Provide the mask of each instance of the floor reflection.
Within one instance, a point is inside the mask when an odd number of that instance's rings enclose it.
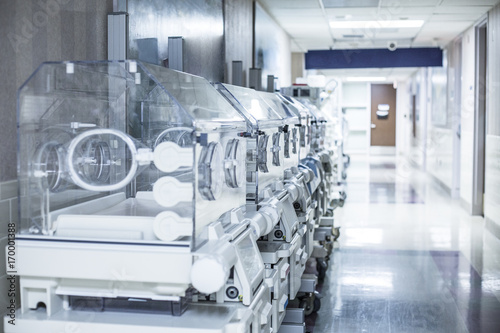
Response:
[[[492,293],[482,288],[479,275],[458,251],[423,251],[379,250],[375,251],[348,249],[340,249],[335,252],[333,257],[335,264],[322,286],[323,299],[321,309],[315,317],[309,318],[310,332],[470,332],[497,332],[500,328],[500,303]]]
[[[348,178],[346,206],[340,212],[334,213],[341,228],[340,247],[334,251],[326,279],[318,288],[323,294],[322,305],[319,312],[307,318],[308,332],[375,332],[411,333],[430,332],[452,332],[491,333],[500,332],[500,242],[484,229],[484,221],[480,218],[471,218],[440,186],[435,186],[425,174],[410,168],[401,173],[401,165],[392,157],[372,157],[353,158]]]
[[[424,201],[418,196],[416,191],[410,184],[400,183],[375,183],[371,182],[369,186],[370,186],[370,202],[375,203],[424,203]]]
[[[370,162],[370,169],[384,169],[382,170],[394,169],[396,168],[396,164],[395,163],[387,162],[381,162],[383,163],[377,162]]]
[[[433,251],[431,253],[442,274],[446,287],[448,288],[456,303],[459,311],[465,320],[469,332],[473,333],[478,332],[500,332],[500,303],[492,291],[483,286],[481,275],[473,268],[461,253],[454,253]]]
[[[351,183],[347,185],[347,190],[349,202],[358,203],[364,202],[375,203],[399,203],[422,204],[424,201],[410,184],[406,183],[382,182],[372,182],[368,183]]]

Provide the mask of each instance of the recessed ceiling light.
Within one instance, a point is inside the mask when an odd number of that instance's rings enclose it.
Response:
[[[365,28],[369,29],[388,28],[419,28],[424,24],[424,20],[380,20],[378,21],[330,21],[330,27],[336,29],[351,29],[358,28],[360,29]]]
[[[348,14],[344,15],[339,15],[335,16],[335,19],[340,20],[350,20],[352,19],[352,15]]]

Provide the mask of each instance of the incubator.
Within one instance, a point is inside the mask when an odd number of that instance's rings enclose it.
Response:
[[[337,155],[342,152],[338,149],[341,139],[337,136],[338,119],[315,106],[320,104],[320,88],[300,87],[288,87],[281,90],[284,95],[282,99],[299,109],[304,107],[311,115],[307,124],[311,136],[309,153],[307,157],[301,159],[300,163],[312,169],[318,181],[309,184],[312,199],[314,203],[314,244],[312,257],[316,258],[315,269],[316,273],[320,279],[324,278],[334,241],[339,235],[339,228],[334,227],[333,210],[345,200],[345,191],[339,183],[338,173],[342,168],[338,165],[341,158]]]
[[[18,101],[19,146],[18,153],[20,221],[17,238],[17,274],[20,280],[21,304],[16,326],[6,325],[8,332],[59,332],[75,326],[82,332],[205,332],[234,333],[305,332],[304,313],[311,309],[317,277],[304,274],[308,258],[317,256],[317,241],[327,239],[334,220],[327,220],[329,170],[325,170],[324,128],[313,108],[305,106],[293,98],[225,84],[211,84],[203,78],[136,61],[117,62],[64,62],[43,64],[19,90]],[[291,309],[289,303],[298,299],[300,308]]]
[[[313,136],[311,148],[317,152],[322,161],[331,185],[329,189],[334,203],[330,206],[334,208],[338,206],[342,206],[346,197],[345,189],[342,184],[346,178],[346,169],[349,164],[349,156],[344,154],[343,147],[347,138],[345,134],[345,118],[341,112],[335,110],[334,103],[326,97],[327,103],[321,97],[321,89],[304,86],[294,86],[280,89],[282,93],[288,96],[294,96],[315,115],[314,125],[312,127]],[[330,95],[334,92],[330,92]]]
[[[257,205],[262,199],[262,191],[271,184],[282,179],[285,168],[291,164],[297,165],[297,150],[290,134],[293,130],[294,125],[298,120],[296,116],[291,114],[289,110],[281,108],[273,107],[267,102],[273,94],[263,93],[251,89],[219,83],[215,85],[218,90],[242,115],[247,120],[248,130],[246,134],[248,148],[247,155],[247,200]]]
[[[309,182],[316,182],[312,170],[304,166],[299,166],[300,154],[304,154],[306,147],[306,126],[302,127],[301,114],[292,106],[284,102],[279,95],[254,91],[250,89],[223,84],[215,84],[218,89],[245,117],[252,131],[247,136],[247,186],[250,199],[247,204],[247,210],[254,210],[258,213],[264,212],[271,207],[279,214],[277,223],[272,228],[260,229],[258,244],[260,252],[266,266],[266,280],[272,291],[273,317],[273,328],[277,329],[281,326],[299,328],[295,324],[285,323],[285,312],[288,302],[295,299],[303,283],[303,274],[306,262],[312,251],[312,206]],[[278,153],[280,164],[274,163],[270,168],[262,169],[257,166],[266,161],[260,150],[259,142],[266,134],[278,139],[273,144],[273,151]],[[308,284],[311,294],[314,290],[316,278],[312,277],[313,282]],[[253,164],[253,156],[256,157],[257,164]],[[287,308],[287,312],[293,311]],[[255,196],[256,200],[251,200]]]

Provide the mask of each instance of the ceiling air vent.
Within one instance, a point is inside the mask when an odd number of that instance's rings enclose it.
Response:
[[[351,39],[352,38],[364,38],[364,35],[362,34],[343,34],[342,36],[347,39],[347,38]]]

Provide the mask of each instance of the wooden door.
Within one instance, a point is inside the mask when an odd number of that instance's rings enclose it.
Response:
[[[371,84],[371,133],[370,146],[395,146],[396,132],[396,89],[394,89],[392,84]]]

